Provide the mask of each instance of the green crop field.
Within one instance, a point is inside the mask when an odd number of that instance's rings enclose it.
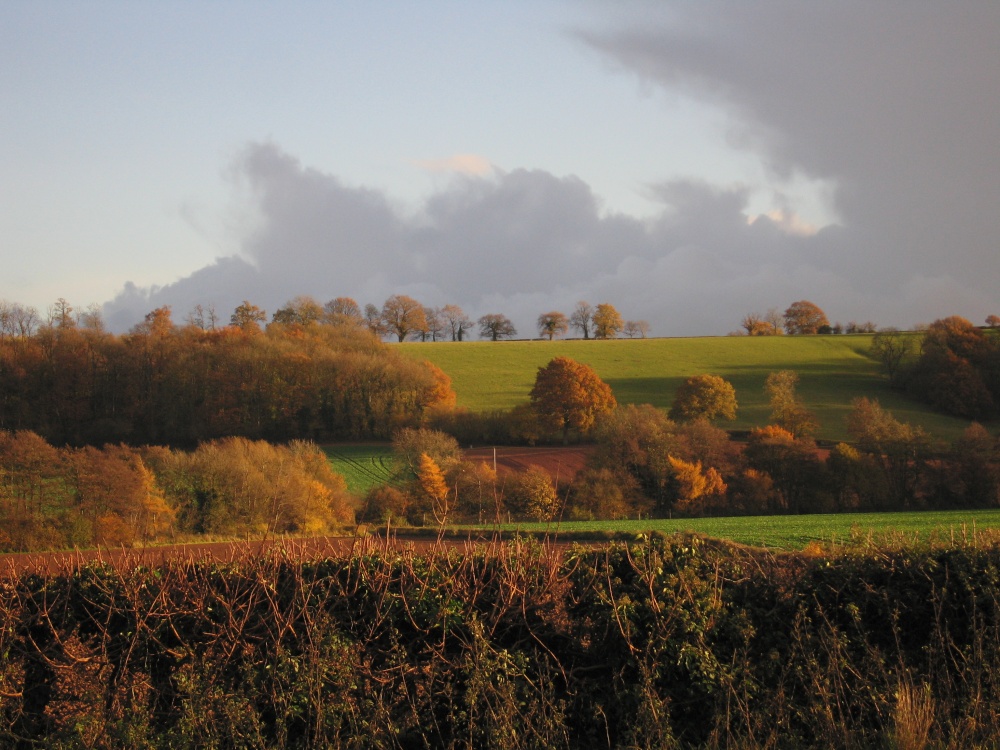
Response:
[[[710,373],[722,376],[734,385],[740,406],[737,421],[722,425],[731,429],[746,429],[767,423],[770,411],[762,386],[769,372],[791,369],[800,375],[799,394],[821,422],[817,438],[846,440],[845,420],[855,396],[876,398],[900,420],[922,426],[937,438],[950,441],[959,435],[969,423],[937,414],[891,389],[868,354],[871,335],[814,336],[673,338],[595,341],[591,340],[418,343],[395,344],[401,353],[415,359],[431,361],[451,376],[460,406],[475,411],[507,409],[527,400],[537,369],[556,356],[566,356],[591,366],[612,388],[620,403],[648,403],[668,409],[679,384],[690,375]]]
[[[322,446],[334,471],[344,476],[350,491],[357,495],[362,495],[373,486],[395,482],[394,458],[391,446],[387,444],[330,444]]]
[[[812,542],[835,545],[845,545],[925,542],[935,540],[973,540],[981,534],[1000,532],[1000,510],[977,510],[973,511],[946,511],[738,517],[576,522],[565,522],[560,524],[524,523],[500,526],[504,531],[545,532],[553,534],[615,533],[640,534],[656,531],[664,533],[694,532],[747,545],[779,549],[800,549]]]

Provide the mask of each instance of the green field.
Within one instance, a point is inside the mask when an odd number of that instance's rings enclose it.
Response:
[[[770,371],[793,370],[800,376],[799,394],[819,419],[818,439],[846,440],[845,419],[856,396],[876,398],[900,420],[922,426],[938,439],[950,441],[959,435],[968,422],[938,414],[890,389],[887,381],[879,374],[876,362],[867,355],[871,335],[671,338],[597,341],[592,340],[417,343],[395,344],[403,355],[435,363],[451,377],[459,406],[475,411],[507,409],[527,400],[538,368],[556,356],[565,356],[590,365],[612,388],[620,403],[648,403],[668,409],[679,384],[690,375],[710,373],[724,377],[734,385],[740,406],[737,421],[723,425],[738,430],[766,424],[770,411],[762,386]]]
[[[395,482],[394,458],[391,445],[387,444],[329,444],[322,447],[328,458],[332,469],[345,477],[349,490],[356,495],[363,495],[373,486]]]
[[[500,526],[502,530],[558,534],[614,533],[639,534],[656,531],[663,533],[694,532],[751,546],[790,550],[802,548],[812,542],[834,545],[846,545],[925,542],[935,540],[972,540],[983,533],[1000,533],[1000,510],[976,510],[972,511],[939,511],[896,513],[875,513],[739,517],[577,522],[565,522],[560,524],[524,523]]]

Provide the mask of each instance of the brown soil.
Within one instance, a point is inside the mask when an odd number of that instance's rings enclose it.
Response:
[[[496,469],[499,474],[524,471],[531,466],[537,466],[548,472],[555,482],[570,482],[579,471],[585,467],[588,460],[595,450],[594,446],[584,446],[554,447],[514,447],[478,448],[465,451],[466,459],[472,461],[482,461],[493,467],[495,450]]]

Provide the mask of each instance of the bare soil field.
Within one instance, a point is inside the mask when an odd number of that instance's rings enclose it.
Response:
[[[482,461],[492,466],[495,454],[496,469],[500,474],[524,471],[533,465],[542,468],[557,482],[571,481],[579,471],[585,468],[588,459],[595,452],[595,447],[590,445],[554,447],[516,447],[476,448],[465,451],[466,459],[472,461]]]

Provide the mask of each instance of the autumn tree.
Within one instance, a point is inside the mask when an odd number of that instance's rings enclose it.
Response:
[[[797,374],[791,371],[779,371],[768,374],[764,390],[769,399],[772,411],[771,420],[797,438],[814,432],[818,425],[814,415],[804,405],[795,390],[799,379]]]
[[[486,314],[479,318],[477,322],[479,329],[479,334],[481,338],[488,338],[492,341],[497,341],[504,338],[512,338],[517,335],[516,329],[510,320],[505,315],[499,314]]]
[[[1000,316],[995,314],[991,314],[985,319],[985,323],[988,328],[994,329],[1000,327]]]
[[[732,421],[736,418],[737,404],[735,390],[731,384],[719,376],[708,374],[691,376],[678,388],[669,414],[670,418],[677,421],[686,422],[702,419],[707,420],[721,418]]]
[[[413,298],[405,295],[392,295],[385,302],[381,311],[381,319],[389,333],[396,335],[399,342],[403,342],[411,334],[425,330],[428,326],[423,306]]]
[[[426,453],[421,453],[415,468],[415,472],[417,484],[438,525],[446,524],[451,509],[449,501],[450,492],[443,473],[437,463]]]
[[[624,325],[622,317],[615,307],[609,303],[601,303],[597,305],[592,317],[592,321],[595,339],[606,339],[615,338],[621,331]]]
[[[872,356],[879,362],[880,368],[884,372],[891,382],[895,383],[901,371],[903,361],[913,350],[913,337],[901,332],[895,328],[889,327],[882,329],[873,336],[869,350]]]
[[[472,327],[473,323],[459,306],[453,304],[449,304],[441,308],[441,314],[447,325],[451,336],[451,340],[459,342],[463,341],[467,331]]]
[[[762,315],[756,312],[747,314],[741,321],[741,325],[748,336],[762,336],[781,335],[783,331],[782,326],[782,316],[776,309],[770,309],[766,314]]]
[[[961,316],[950,316],[933,322],[927,329],[922,340],[920,356],[906,374],[906,388],[912,395],[949,414],[972,419],[990,418],[996,414],[1000,400],[1000,341]]]
[[[524,471],[513,474],[506,480],[504,488],[504,502],[515,515],[538,521],[554,520],[559,508],[558,497],[550,476],[545,470],[532,464]]]
[[[324,313],[323,307],[312,297],[304,295],[299,295],[285,303],[283,307],[276,311],[272,317],[272,322],[281,325],[296,325],[305,326],[320,321]]]
[[[569,318],[569,323],[571,327],[580,332],[585,340],[589,339],[593,324],[592,321],[594,310],[593,306],[589,303],[585,301],[579,301]]]
[[[930,447],[929,437],[922,429],[896,420],[891,413],[881,407],[877,399],[857,398],[852,402],[853,408],[847,419],[847,430],[854,440],[858,450],[872,457],[882,471],[889,490],[889,502],[892,508],[911,508],[918,498],[918,490],[925,471]]]
[[[361,326],[364,322],[363,314],[357,302],[352,297],[337,297],[324,304],[321,319],[323,323],[336,326],[340,325]]]
[[[673,511],[692,516],[700,515],[711,508],[713,497],[717,501],[725,494],[727,487],[719,472],[713,467],[703,467],[701,460],[688,461],[668,455],[668,461],[671,472],[671,483],[674,496]]]
[[[266,312],[261,308],[253,304],[245,299],[234,311],[230,320],[231,325],[246,331],[260,331],[260,324],[266,320]]]
[[[826,315],[818,306],[807,300],[801,300],[792,303],[784,312],[784,327],[786,332],[791,335],[824,333],[829,332],[830,326]]]
[[[567,318],[563,313],[556,311],[550,311],[539,316],[537,320],[537,326],[540,336],[546,337],[551,341],[556,336],[563,336],[568,330],[569,326],[569,322]]]
[[[610,387],[604,383],[592,368],[566,357],[559,356],[553,359],[545,366],[538,369],[535,382],[530,394],[531,403],[543,426],[554,431],[562,431],[564,444],[568,442],[570,429],[584,432],[590,429],[598,416],[616,408],[617,404]]]
[[[795,435],[782,426],[774,424],[752,430],[742,456],[751,469],[765,473],[772,481],[781,498],[780,503],[783,508],[795,513],[821,510],[825,510],[821,503],[824,476],[823,467],[818,458],[815,442],[808,438]]]
[[[423,428],[402,428],[393,435],[393,451],[400,461],[412,471],[417,471],[421,455],[426,455],[433,459],[436,465],[446,471],[461,460],[461,450],[455,438],[441,431]]]

